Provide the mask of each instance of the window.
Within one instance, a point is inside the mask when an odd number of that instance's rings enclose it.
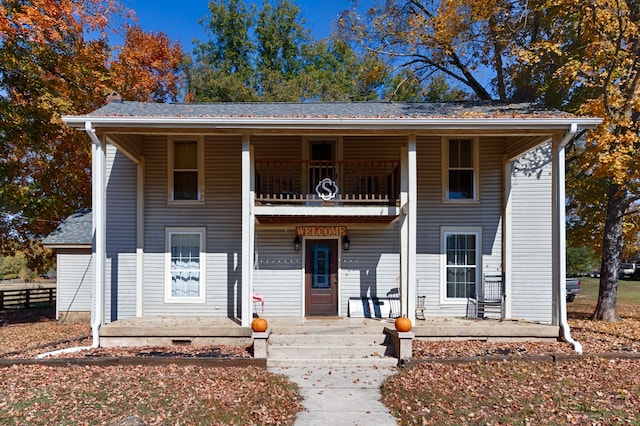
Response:
[[[477,185],[478,155],[477,139],[471,138],[450,138],[446,140],[446,154],[444,157],[445,167],[442,169],[445,170],[444,182],[445,180],[445,200],[474,200],[478,197],[476,193]]]
[[[204,191],[204,143],[201,138],[187,139],[179,139],[175,138],[170,140],[168,157],[169,159],[169,200],[172,202],[202,202]]]
[[[201,228],[168,228],[166,232],[166,265],[165,302],[205,302],[205,230]]]
[[[466,231],[468,230],[445,229],[442,233],[443,246],[445,299],[466,299],[473,296],[476,291],[476,284],[478,280],[481,255],[481,235],[480,230]]]

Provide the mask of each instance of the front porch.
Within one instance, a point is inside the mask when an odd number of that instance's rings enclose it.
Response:
[[[248,327],[241,327],[240,322],[229,318],[195,317],[145,317],[123,319],[105,325],[100,328],[100,336],[101,346],[129,346],[208,345],[222,344],[239,345],[249,345],[253,344],[252,330]],[[551,325],[519,320],[473,320],[461,318],[437,318],[417,321],[411,331],[418,340],[462,340],[509,341],[558,340],[560,327]],[[350,336],[368,336],[374,341],[384,338],[384,328],[393,328],[393,319],[352,318],[344,317],[311,319],[312,318],[268,318],[271,335],[300,336],[337,336],[337,340],[343,342]]]

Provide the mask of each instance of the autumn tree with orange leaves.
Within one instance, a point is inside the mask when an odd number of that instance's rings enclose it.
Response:
[[[593,319],[616,321],[617,286],[625,233],[629,242],[635,242],[639,227],[633,219],[640,190],[640,141],[638,135],[640,76],[640,4],[633,0],[594,0],[587,2],[564,0],[454,0],[426,1],[380,0],[362,17],[353,10],[343,14],[339,22],[342,35],[369,52],[385,58],[400,68],[409,70],[426,84],[434,78],[443,78],[468,93],[471,99],[490,101],[532,101],[584,115],[602,117],[605,122],[595,131],[587,134],[583,142],[577,141],[569,167],[569,191],[572,217],[576,238],[601,250],[602,255],[599,297]]]
[[[91,206],[90,145],[83,134],[68,129],[61,121],[61,115],[86,113],[101,106],[110,92],[118,91],[132,100],[153,101],[175,99],[179,92],[179,67],[183,54],[179,45],[173,44],[164,34],[146,34],[132,23],[131,15],[116,2],[109,0],[3,0],[0,4],[0,254],[10,254],[20,248],[31,254],[29,247],[40,237],[52,231],[60,220],[78,208]],[[124,47],[115,50],[109,43],[109,24],[116,22],[125,22]],[[33,266],[43,259],[39,257],[30,259]]]
[[[586,212],[602,211],[603,217],[600,238],[602,255],[598,303],[592,318],[607,321],[616,321],[618,271],[622,260],[625,234],[632,241],[637,241],[638,229],[634,219],[640,194],[640,141],[638,120],[640,116],[640,2],[629,0],[616,1],[606,0],[594,0],[587,3],[561,1],[556,10],[558,26],[562,25],[559,39],[553,40],[555,49],[565,46],[560,55],[562,65],[554,75],[569,94],[567,98],[581,114],[603,117],[604,123],[589,134],[574,167],[575,178],[570,181],[578,191],[578,206]]]

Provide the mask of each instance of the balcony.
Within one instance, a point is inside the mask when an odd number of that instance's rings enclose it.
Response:
[[[312,206],[398,206],[400,193],[400,169],[398,160],[356,160],[334,161],[284,160],[263,160],[255,160],[255,200],[257,205],[282,205],[286,204]]]

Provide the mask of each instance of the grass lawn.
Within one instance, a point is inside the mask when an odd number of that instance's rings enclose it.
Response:
[[[204,368],[196,366],[90,366],[56,367],[33,365],[17,365],[0,368],[0,425],[39,425],[116,424],[133,415],[148,425],[244,425],[293,424],[296,415],[302,409],[301,400],[297,387],[282,376],[275,375],[256,367],[228,367]],[[90,334],[89,324],[74,324],[62,325],[53,320],[51,310],[0,311],[0,358],[29,357],[58,347],[42,347],[47,342],[65,342],[63,347],[86,345],[91,343],[74,338]]]
[[[618,302],[625,304],[625,303],[640,305],[640,281],[623,279],[618,281],[618,293],[617,291]],[[599,278],[581,277],[582,287],[581,296],[594,300],[597,300],[599,285]]]
[[[618,312],[622,321],[612,324],[588,320],[596,306],[598,279],[584,278],[581,295],[567,305],[573,337],[584,345],[586,354],[608,353],[619,354],[619,358],[599,358],[591,355],[565,362],[498,361],[457,364],[421,364],[402,370],[382,386],[383,401],[398,419],[399,424],[456,425],[618,425],[627,424],[640,426],[640,357],[632,358],[622,356],[640,354],[640,282],[623,280],[619,284]],[[292,424],[302,407],[297,388],[285,379],[256,368],[204,368],[171,365],[172,366],[104,367],[95,366],[66,368],[35,366],[14,366],[0,369],[0,425],[111,424],[132,415],[140,418],[148,425],[235,424]],[[5,353],[41,345],[46,342],[89,334],[88,325],[60,326],[45,315],[36,315],[21,323],[0,312],[0,352]],[[516,353],[522,350],[533,353],[543,346],[539,343],[506,343],[497,350]],[[449,346],[447,353],[452,354],[464,346],[461,342],[434,342],[433,345]],[[484,342],[466,342],[480,347]]]
[[[0,425],[39,425],[114,424],[134,415],[148,425],[218,425],[291,424],[301,407],[297,387],[281,376],[274,375],[256,367],[238,368],[203,368],[192,366],[156,366],[74,367],[16,366],[2,369],[3,378],[0,384]]]
[[[620,280],[618,290],[618,313],[621,319],[618,323],[597,322],[589,319],[596,306],[598,290],[598,278],[584,278],[581,292],[574,302],[566,304],[573,337],[583,344],[586,354],[610,353],[619,354],[619,358],[603,358],[588,356],[566,362],[499,361],[452,364],[425,363],[415,365],[388,379],[382,386],[383,401],[403,425],[618,425],[640,425],[640,332],[640,281]],[[502,345],[500,350],[536,348],[534,344]],[[456,342],[449,349],[453,354],[466,343]]]

